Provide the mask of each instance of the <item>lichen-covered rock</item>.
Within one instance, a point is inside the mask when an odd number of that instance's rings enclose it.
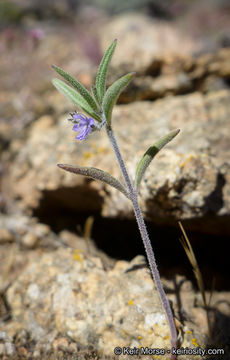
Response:
[[[46,336],[50,337],[57,332],[63,336],[67,335],[81,346],[89,347],[90,345],[102,355],[113,355],[113,351],[116,346],[163,348],[170,348],[170,342],[168,325],[152,280],[148,270],[144,265],[143,257],[135,258],[132,262],[118,261],[113,269],[105,271],[99,258],[87,256],[84,252],[76,254],[72,250],[63,248],[48,254],[44,254],[25,269],[17,280],[7,290],[7,300],[11,308],[12,319],[16,323],[20,324],[20,328],[28,331],[35,342],[43,342]],[[194,337],[199,345],[204,347],[204,334],[199,334],[193,324],[192,331],[188,331],[188,327],[183,327],[184,339],[181,346],[194,347]]]
[[[28,264],[29,261],[33,261],[34,258],[39,255],[32,251],[35,247],[42,249],[54,249],[60,246],[61,240],[51,230],[47,225],[40,223],[34,218],[15,214],[10,216],[4,215],[0,215],[0,248],[1,246],[0,255],[0,294],[4,292],[12,281],[14,281]],[[0,312],[0,318],[3,317],[1,310]]]
[[[5,356],[13,358],[16,354],[16,351],[15,346],[13,342],[13,339],[7,335],[7,333],[3,331],[1,331],[0,334],[0,355],[1,357],[5,355]]]
[[[157,55],[152,54],[149,58],[145,65],[139,67],[137,63],[127,63],[126,59],[119,59],[120,63],[114,64],[108,78],[109,83],[115,81],[117,77],[121,76],[131,70],[135,70],[137,75],[127,89],[123,92],[119,98],[119,103],[127,103],[140,100],[152,100],[170,95],[178,95],[198,91],[202,93],[206,93],[216,91],[223,89],[228,89],[228,81],[230,74],[230,70],[229,66],[230,60],[230,48],[217,50],[217,52],[201,55],[196,58],[190,55],[180,54],[170,52],[166,55],[161,53]]]
[[[54,233],[48,225],[41,223],[35,218],[15,214],[10,216],[4,215],[0,215],[0,295],[4,292],[15,279],[17,279],[26,266],[40,256],[39,252],[53,251],[54,250],[61,247],[67,247],[73,249],[73,251],[88,252],[93,256],[100,256],[106,268],[111,268],[115,261],[108,256],[102,251],[98,249],[94,243],[85,237],[80,237],[66,230],[61,231],[58,235]],[[3,312],[0,310],[0,321],[3,316]],[[1,295],[0,297],[0,307],[1,309]]]

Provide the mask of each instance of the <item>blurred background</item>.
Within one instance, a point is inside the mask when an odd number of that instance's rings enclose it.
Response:
[[[164,177],[164,170],[155,162],[160,175],[155,179],[154,171],[149,176],[141,197],[145,216],[156,253],[161,274],[167,278],[177,274],[185,276],[197,287],[190,264],[179,241],[181,234],[177,221],[181,219],[187,231],[203,273],[206,289],[229,292],[229,253],[225,250],[229,241],[230,190],[229,163],[230,40],[230,4],[228,0],[109,0],[0,0],[0,224],[0,261],[2,269],[1,290],[3,294],[25,267],[32,253],[38,251],[51,251],[61,246],[79,247],[78,238],[90,238],[95,251],[99,254],[103,253],[110,265],[117,259],[129,260],[144,252],[131,209],[119,196],[100,185],[64,174],[56,166],[58,161],[100,167],[118,177],[119,173],[112,165],[113,159],[105,139],[99,136],[77,144],[66,119],[75,108],[52,87],[51,80],[55,76],[51,64],[62,67],[89,88],[95,78],[97,67],[105,50],[114,39],[118,38],[118,44],[108,76],[108,84],[126,72],[135,71],[137,75],[135,81],[119,98],[115,117],[123,151],[127,154],[128,166],[133,166],[132,157],[136,161],[149,144],[148,129],[137,130],[131,134],[119,119],[133,118],[133,126],[151,126],[150,118],[159,116],[162,125],[157,122],[153,132],[163,134],[167,127],[181,127],[185,132],[166,155],[165,166],[170,163],[183,169],[191,159],[193,163],[186,173],[164,183],[160,176]],[[13,254],[13,265],[7,261],[9,252]],[[7,314],[5,299],[2,313]],[[205,185],[199,187],[203,178]],[[170,169],[172,175],[176,167]]]

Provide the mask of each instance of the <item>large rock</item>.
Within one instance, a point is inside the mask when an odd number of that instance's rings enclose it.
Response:
[[[222,89],[228,89],[228,81],[230,74],[230,49],[226,48],[212,53],[202,54],[196,57],[181,53],[181,54],[170,52],[166,54],[159,52],[159,54],[150,53],[144,64],[140,64],[133,62],[128,63],[126,58],[119,58],[120,63],[114,62],[112,70],[109,75],[109,83],[111,83],[124,74],[131,71],[136,71],[137,75],[128,88],[126,88],[119,98],[119,103],[126,103],[141,100],[151,100],[164,97],[170,95],[175,95],[186,94],[197,91],[204,93],[216,91]],[[144,51],[142,56],[147,56]],[[126,50],[131,52],[131,49]]]
[[[13,324],[6,325],[4,329],[11,338],[24,329],[29,333],[35,344],[47,344],[47,349],[52,348],[56,335],[67,336],[76,342],[79,349],[91,347],[101,355],[113,356],[115,346],[137,348],[142,347],[170,349],[170,342],[168,325],[160,303],[159,298],[148,270],[144,264],[144,259],[140,257],[135,258],[132,262],[118,261],[113,269],[106,272],[100,259],[81,252],[76,252],[63,248],[51,253],[42,254],[31,262],[7,291],[6,298],[10,307]],[[204,334],[198,333],[196,325],[189,322],[179,330],[183,332],[182,347],[196,348],[197,344],[204,348]]]
[[[227,227],[223,227],[223,223],[229,216],[230,207],[229,190],[230,186],[229,167],[229,110],[230,92],[225,90],[204,95],[197,93],[184,96],[170,97],[154,102],[138,102],[117,107],[114,112],[114,128],[131,176],[133,179],[138,161],[143,153],[153,142],[173,129],[180,128],[181,132],[152,162],[140,189],[141,202],[146,218],[162,223],[168,223],[177,219],[206,219],[211,225],[204,231],[211,232],[219,231],[223,234],[228,232]],[[98,167],[120,178],[120,172],[104,131],[94,133],[85,141],[78,143],[74,140],[75,133],[71,132],[71,125],[66,121],[67,115],[59,119],[57,126],[51,116],[41,117],[31,128],[27,142],[21,148],[10,166],[7,185],[11,195],[24,210],[37,210],[43,197],[43,206],[58,206],[76,211],[100,213],[107,217],[133,217],[131,206],[127,199],[121,194],[103,183],[65,172],[56,167],[56,163]]]

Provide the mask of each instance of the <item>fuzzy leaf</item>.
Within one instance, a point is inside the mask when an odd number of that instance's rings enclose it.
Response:
[[[53,69],[60,75],[76,89],[79,93],[87,102],[93,109],[93,110],[97,111],[98,109],[98,107],[96,103],[93,98],[85,87],[79,82],[69,74],[59,67],[52,65]]]
[[[79,107],[89,115],[93,117],[95,119],[99,121],[101,121],[100,117],[94,111],[83,97],[79,94],[72,88],[68,85],[62,81],[58,79],[53,79],[52,82],[55,87],[73,103]]]
[[[122,77],[113,83],[107,90],[103,99],[102,107],[106,118],[107,124],[110,128],[111,122],[111,116],[113,108],[120,94],[134,77],[135,73],[134,72],[126,75]]]
[[[138,164],[136,171],[136,179],[135,177],[136,188],[138,189],[139,187],[144,174],[150,163],[157,153],[169,142],[178,134],[180,130],[178,129],[172,131],[167,135],[161,138],[157,141],[146,151]]]
[[[129,196],[125,188],[121,182],[112,176],[108,173],[103,171],[103,170],[92,167],[87,167],[75,166],[64,164],[57,164],[57,166],[69,172],[76,173],[74,174],[84,175],[103,182],[110,185],[115,188],[121,192],[128,198],[129,198]]]
[[[98,72],[96,78],[96,86],[98,98],[98,99],[101,104],[105,93],[106,82],[106,78],[108,67],[110,62],[117,43],[117,40],[114,40],[113,42],[106,51],[103,57],[99,66]]]

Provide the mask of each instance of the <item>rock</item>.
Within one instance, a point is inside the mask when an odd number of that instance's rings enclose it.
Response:
[[[199,225],[199,230],[211,233],[228,234],[228,227],[222,225],[229,214],[230,209],[229,188],[229,133],[228,128],[230,92],[225,90],[204,95],[197,93],[184,96],[170,97],[154,102],[137,102],[117,107],[114,112],[114,128],[131,176],[135,176],[135,168],[142,154],[153,142],[173,129],[180,128],[181,132],[170,144],[157,155],[147,172],[140,189],[142,207],[146,218],[161,223],[172,223],[177,219],[203,219],[203,224],[193,224],[194,228]],[[24,210],[36,209],[41,206],[58,206],[80,212],[95,212],[107,217],[133,217],[131,206],[125,197],[116,190],[101,183],[57,169],[56,163],[64,163],[98,167],[120,178],[120,172],[117,166],[109,144],[104,132],[94,133],[85,141],[78,144],[75,140],[70,126],[66,120],[68,115],[59,119],[58,125],[48,127],[45,132],[38,122],[31,127],[29,138],[11,165],[7,181],[12,196]]]
[[[14,241],[14,237],[13,236],[8,230],[4,228],[0,228],[0,244],[9,243],[7,242],[12,242]]]
[[[26,248],[31,249],[35,247],[38,243],[39,241],[38,237],[34,234],[27,233],[24,237],[23,235],[22,241],[22,245]]]
[[[115,265],[115,260],[110,257],[105,253],[96,247],[95,243],[88,238],[84,235],[84,237],[80,237],[70,232],[71,231],[64,230],[59,233],[60,239],[61,239],[61,243],[68,247],[72,248],[75,252],[74,252],[76,259],[81,257],[81,253],[83,252],[87,252],[90,256],[99,256],[102,261],[105,268],[111,268]]]
[[[57,235],[47,225],[37,222],[37,219],[19,215],[3,216],[0,216],[0,255],[0,318],[6,318],[9,313],[9,309],[1,299],[1,295],[9,285],[11,283],[17,278],[29,262],[33,262],[36,257],[40,258],[40,253],[47,251],[52,251],[60,247],[73,249],[73,252],[75,259],[81,259],[82,252],[86,252],[92,256],[100,256],[103,263],[104,268],[110,269],[114,266],[115,260],[111,258],[102,251],[98,249],[90,238],[80,237],[66,230]],[[36,288],[31,287],[31,293],[36,294]]]
[[[42,343],[47,336],[52,338],[55,333],[59,333],[61,338],[53,342],[53,348],[65,350],[68,345],[65,336],[67,335],[82,348],[91,346],[102,355],[112,355],[115,346],[126,346],[135,347],[144,346],[164,348],[170,346],[168,325],[163,312],[148,269],[142,266],[137,266],[132,270],[133,266],[143,264],[143,257],[139,257],[130,262],[118,261],[113,269],[105,271],[99,258],[89,256],[85,253],[82,254],[81,261],[75,259],[72,249],[60,249],[48,254],[43,254],[40,258],[29,265],[7,291],[7,301],[11,308],[13,322],[20,323],[21,329],[27,329],[34,341]],[[184,338],[182,346],[193,347],[191,340],[195,337],[200,346],[204,347],[204,336],[198,333],[194,326],[190,332],[185,329]],[[24,292],[18,291],[23,288]]]
[[[7,355],[5,356],[13,357],[16,353],[15,345],[13,343],[13,339],[7,335],[8,334],[4,331],[1,331],[0,334],[0,356]]]
[[[5,291],[5,290],[14,279],[17,278],[26,265],[37,256],[39,257],[39,253],[33,252],[28,250],[37,248],[51,250],[60,246],[62,240],[53,233],[48,226],[37,222],[35,218],[30,218],[25,216],[17,215],[6,216],[0,215],[0,255],[1,253],[0,262],[0,294]],[[8,307],[1,315],[5,317],[9,311]]]
[[[66,351],[67,350],[69,346],[68,341],[65,337],[61,337],[63,338],[57,338],[59,339],[55,340],[53,346],[55,351],[56,350],[62,350]]]
[[[119,42],[113,60],[113,64],[117,66],[124,63],[129,64],[129,71],[136,71],[138,72],[149,67],[153,60],[159,56],[164,56],[172,53],[174,54],[178,52],[178,48],[180,48],[180,54],[192,54],[198,46],[189,34],[180,31],[175,24],[171,24],[168,22],[158,21],[144,15],[135,13],[131,14],[126,13],[113,18],[104,26],[104,30],[101,34],[102,49],[105,49],[111,43],[111,39],[117,38]],[[182,43],[184,47],[180,47]]]
[[[181,54],[169,53],[165,55],[160,54],[149,59],[149,62],[139,68],[137,64],[126,64],[125,60],[120,59],[121,63],[113,65],[112,70],[108,79],[110,84],[119,77],[132,70],[136,71],[137,75],[131,83],[119,97],[119,103],[126,103],[141,100],[151,100],[164,97],[170,95],[186,94],[197,91],[204,93],[216,91],[223,89],[228,89],[229,68],[230,56],[230,49],[220,49],[218,52],[201,55],[196,58],[189,55]]]
[[[177,74],[164,75],[154,78],[149,76],[141,77],[134,78],[134,80],[130,87],[126,89],[119,99],[119,103],[127,103],[135,101],[146,100],[151,100],[163,97],[170,95],[175,95],[189,92],[192,88],[192,82],[189,77],[186,73],[181,72]]]
[[[60,241],[57,237],[51,230],[49,226],[38,222],[36,218],[29,217],[18,214],[15,214],[10,216],[4,215],[0,215],[0,240],[1,238],[0,244],[8,242],[15,242],[19,244],[28,248],[32,248],[37,245],[45,248],[49,247],[54,248],[60,245]]]

